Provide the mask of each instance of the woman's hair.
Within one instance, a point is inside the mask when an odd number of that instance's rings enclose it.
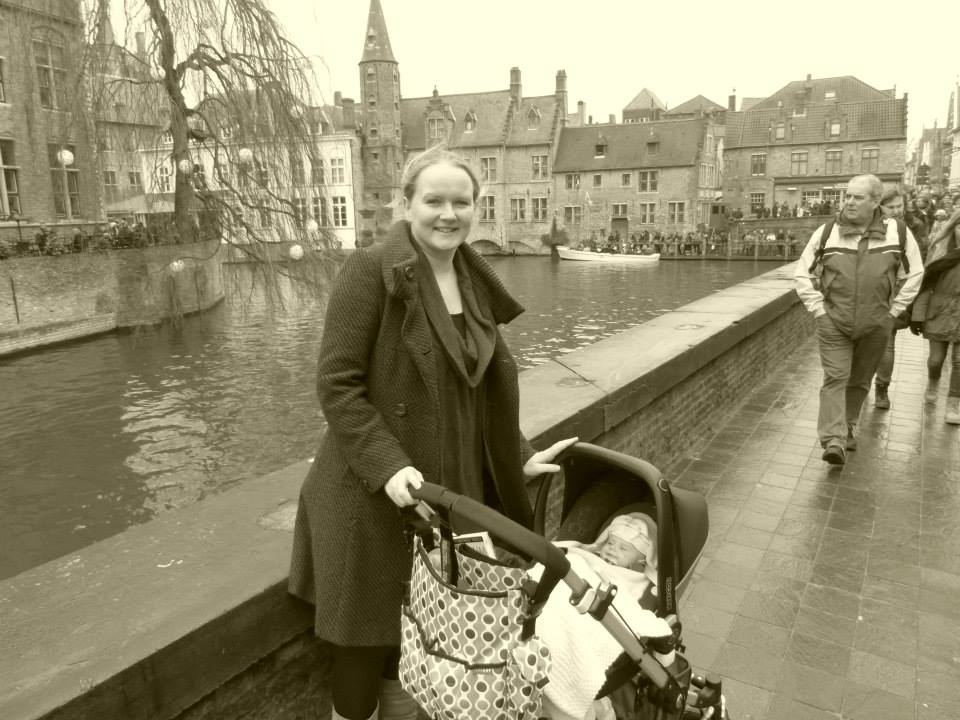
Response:
[[[409,201],[415,194],[417,181],[422,171],[431,166],[438,164],[447,164],[463,170],[470,178],[473,188],[472,196],[475,203],[479,197],[481,190],[481,184],[473,167],[462,157],[450,151],[442,144],[438,144],[410,157],[406,163],[401,178],[401,187],[403,196]]]

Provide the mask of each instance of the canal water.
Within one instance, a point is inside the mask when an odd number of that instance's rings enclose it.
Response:
[[[313,386],[326,297],[283,285],[282,303],[268,302],[261,282],[255,281],[249,265],[224,266],[227,300],[216,308],[178,324],[108,335],[0,360],[0,580],[211,494],[313,455],[325,426]],[[546,257],[524,258],[492,257],[493,266],[527,311],[504,329],[504,336],[524,369],[639,324],[669,310],[774,268],[772,263],[716,260],[665,262],[650,268],[556,261]]]

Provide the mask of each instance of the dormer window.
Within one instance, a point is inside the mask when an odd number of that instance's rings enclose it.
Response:
[[[774,135],[775,139],[780,140],[785,138],[785,125],[782,123],[778,123],[774,128]]]
[[[428,137],[432,139],[441,139],[444,135],[444,121],[440,118],[429,118],[427,122]]]
[[[541,117],[540,112],[535,108],[531,108],[527,116],[527,125],[528,129],[534,129],[538,127],[540,123]]]
[[[830,137],[836,137],[840,136],[841,124],[839,120],[834,120],[830,122],[830,126],[829,131]]]
[[[659,153],[660,143],[658,142],[647,142],[646,147],[648,154],[653,155]]]
[[[805,111],[805,107],[801,106],[793,108],[793,117],[805,117],[806,113]]]
[[[602,158],[606,156],[607,145],[604,143],[599,143],[595,145],[595,153],[594,158]]]
[[[466,115],[464,119],[464,132],[472,132],[475,130],[477,123],[477,118],[474,112],[470,110]]]
[[[366,42],[368,48],[373,48],[376,44],[377,35],[376,37],[376,31],[371,28],[368,31]]]

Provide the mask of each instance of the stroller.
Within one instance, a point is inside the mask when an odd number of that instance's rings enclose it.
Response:
[[[599,623],[623,651],[605,670],[606,680],[596,695],[598,699],[628,687],[634,696],[634,717],[644,720],[678,720],[727,717],[719,677],[694,675],[684,655],[676,601],[686,587],[708,536],[707,504],[700,494],[670,486],[653,465],[618,452],[579,442],[557,458],[564,475],[562,491],[553,486],[554,475],[545,477],[536,495],[533,532],[480,503],[427,483],[411,494],[421,502],[420,514],[428,520],[418,529],[410,596],[404,607],[404,657],[400,672],[405,685],[438,718],[512,717],[529,719],[540,717],[540,695],[549,681],[549,650],[538,646],[534,633],[538,616],[560,580],[570,588],[570,604]],[[637,636],[613,605],[618,587],[601,581],[595,588],[573,570],[566,553],[543,536],[549,516],[560,524],[554,539],[590,543],[616,515],[641,512],[656,521],[656,614],[670,630],[655,637]],[[544,565],[539,582],[533,582],[508,562],[497,562],[467,546],[454,546],[448,523],[452,513],[486,530],[507,553]],[[516,698],[488,708],[477,687],[489,691],[499,682],[497,693]],[[428,657],[457,669],[447,675],[429,666]],[[423,698],[448,698],[442,711]],[[496,652],[482,643],[502,641]],[[502,601],[503,612],[497,617],[494,602]],[[467,639],[453,637],[463,626]],[[437,553],[434,564],[427,561],[432,551]],[[431,589],[415,598],[418,588]],[[473,639],[480,647],[473,653]]]

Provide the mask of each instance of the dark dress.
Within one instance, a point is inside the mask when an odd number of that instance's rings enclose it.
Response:
[[[465,334],[460,334],[446,309],[427,261],[419,256],[404,221],[394,226],[385,244],[355,251],[344,264],[329,303],[318,366],[318,389],[329,428],[301,491],[291,562],[290,592],[315,605],[315,631],[319,637],[341,645],[397,645],[400,641],[400,607],[403,585],[409,579],[410,557],[400,512],[382,489],[387,480],[406,465],[416,467],[427,480],[497,505],[509,517],[529,527],[533,519],[521,468],[533,451],[520,432],[517,367],[496,326],[522,312],[488,264],[468,246],[459,248],[455,259],[465,310]]]

